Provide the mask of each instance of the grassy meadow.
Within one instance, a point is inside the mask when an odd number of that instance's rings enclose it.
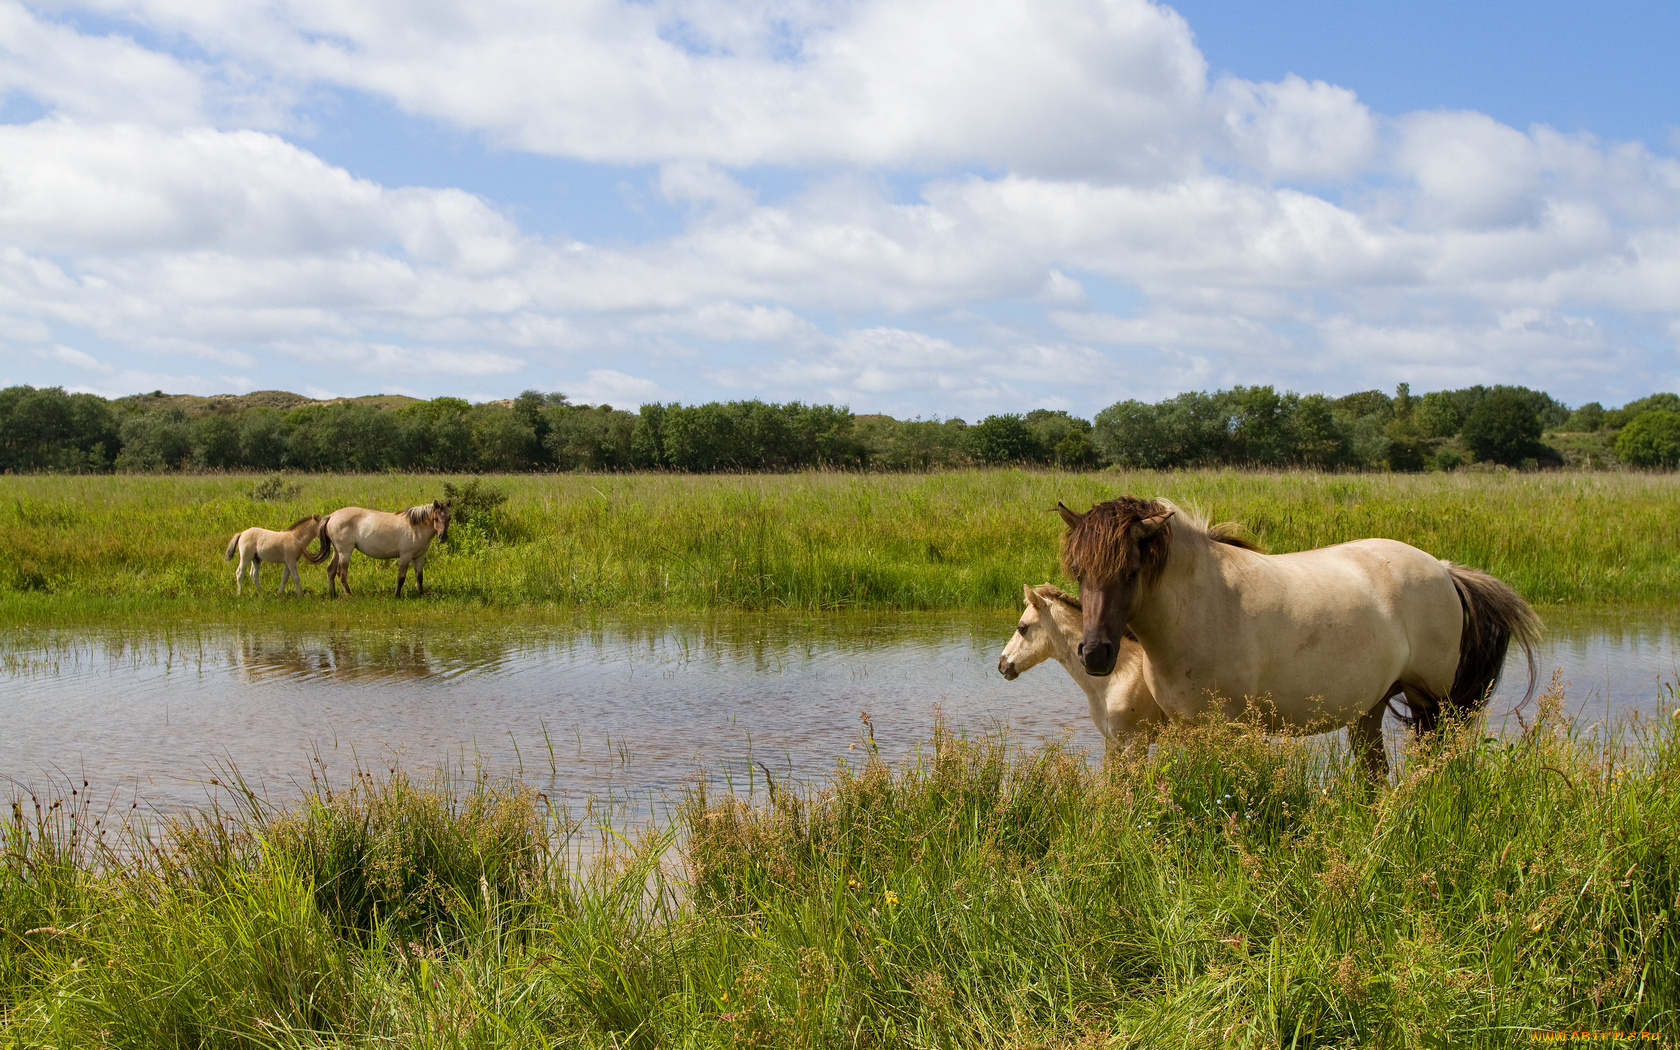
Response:
[[[1066,473],[1024,470],[975,470],[917,475],[816,472],[779,475],[522,475],[485,478],[483,484],[507,493],[506,503],[453,529],[451,544],[434,546],[427,568],[432,606],[564,611],[581,608],[954,610],[1013,607],[1021,583],[1058,579],[1056,500],[1078,508],[1124,493],[1167,496],[1216,519],[1239,521],[1275,552],[1303,549],[1366,536],[1390,536],[1505,578],[1535,604],[1666,602],[1680,584],[1680,542],[1673,519],[1680,482],[1674,475],[1570,472],[1334,475],[1224,471]],[[236,599],[224,550],[231,534],[252,524],[279,529],[302,515],[352,504],[392,509],[441,496],[444,477],[305,475],[286,478],[279,499],[256,499],[257,476],[5,476],[0,481],[0,619],[15,622],[80,616],[275,616],[278,570],[265,570],[265,597]],[[280,616],[396,615],[390,596],[396,569],[358,556],[351,575],[358,595],[343,613],[321,613],[325,568],[305,566],[306,589],[317,599]]]
[[[1561,732],[1556,686],[1521,737],[1495,740],[1465,729],[1418,747],[1394,788],[1373,794],[1344,756],[1228,726],[1177,727],[1150,753],[1112,754],[1099,766],[1054,745],[1029,750],[938,732],[912,761],[891,767],[870,754],[815,786],[788,786],[757,803],[690,790],[669,826],[636,839],[576,824],[527,787],[469,775],[411,779],[400,767],[365,770],[334,784],[320,771],[302,803],[278,812],[229,781],[222,804],[136,833],[77,784],[19,799],[0,829],[0,1044],[19,1047],[1209,1047],[1511,1047],[1566,1032],[1648,1033],[1638,1045],[1675,1046],[1680,1020],[1680,719],[1630,728],[1615,747]],[[587,866],[569,846],[581,835],[608,848]]]

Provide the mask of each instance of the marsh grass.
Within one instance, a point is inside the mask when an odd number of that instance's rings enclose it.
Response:
[[[475,608],[981,609],[1014,607],[1022,581],[1058,580],[1056,500],[1079,507],[1123,493],[1165,495],[1217,518],[1239,521],[1275,552],[1303,549],[1366,536],[1389,536],[1502,577],[1534,603],[1665,602],[1680,586],[1680,540],[1671,518],[1680,486],[1676,476],[1623,473],[1464,473],[1421,475],[1331,475],[1221,471],[1065,474],[1051,471],[995,470],[912,475],[571,475],[498,477],[483,484],[509,497],[452,529],[452,543],[435,545],[427,568],[428,602]],[[305,514],[352,504],[395,509],[444,495],[439,476],[298,476],[295,496],[259,501],[247,476],[13,476],[0,479],[0,620],[15,622],[73,617],[264,616],[286,604],[271,581],[262,600],[236,600],[223,551],[230,535],[250,525],[278,528]],[[395,567],[355,558],[353,616],[392,616]],[[325,588],[324,569],[305,567],[310,610]]]
[[[1414,749],[1392,788],[1371,790],[1346,755],[1221,724],[1176,727],[1148,748],[1093,763],[1057,744],[1022,749],[998,733],[968,740],[942,728],[906,762],[886,763],[863,737],[858,759],[816,785],[779,784],[767,803],[710,793],[699,779],[661,831],[603,838],[611,847],[586,864],[566,845],[580,829],[527,787],[467,773],[413,781],[398,767],[359,771],[341,785],[317,778],[298,805],[274,811],[232,778],[205,811],[149,828],[101,813],[78,781],[48,796],[20,795],[5,826],[0,875],[0,1028],[10,1046],[355,1046],[840,1047],[863,1046],[1508,1046],[1539,1030],[1653,1031],[1671,1045],[1680,1022],[1680,738],[1679,719],[1626,725],[1613,740],[1565,732],[1556,684],[1521,734],[1501,740],[1463,728]]]

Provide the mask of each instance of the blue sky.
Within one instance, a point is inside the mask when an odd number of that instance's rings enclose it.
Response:
[[[1680,36],[1680,8],[1651,4],[1149,3],[1144,0],[797,0],[435,4],[118,0],[0,3],[0,380],[119,394],[156,388],[205,394],[280,387],[325,397],[384,391],[494,399],[534,386],[594,403],[753,397],[844,403],[856,410],[951,417],[1052,406],[1088,415],[1117,400],[1248,383],[1323,392],[1515,382],[1606,405],[1680,385],[1680,74],[1667,51]]]
[[[1272,81],[1291,73],[1348,87],[1377,112],[1396,114],[1425,109],[1471,109],[1519,129],[1539,122],[1565,132],[1589,132],[1604,138],[1639,140],[1672,157],[1676,125],[1680,123],[1680,63],[1673,59],[1680,36],[1680,5],[1652,0],[1595,4],[1538,0],[1531,3],[1451,3],[1440,0],[1297,0],[1260,4],[1191,0],[1177,4],[1214,72]]]

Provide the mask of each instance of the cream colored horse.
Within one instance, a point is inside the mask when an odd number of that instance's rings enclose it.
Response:
[[[256,527],[249,528],[233,536],[226,549],[224,560],[231,561],[237,552],[240,560],[235,574],[236,592],[242,595],[243,580],[248,571],[257,592],[260,596],[260,565],[264,562],[280,562],[283,566],[281,590],[284,594],[288,579],[292,581],[300,598],[303,594],[297,564],[300,556],[311,564],[317,564],[326,557],[324,548],[312,555],[305,548],[318,536],[320,515],[311,515],[294,523],[285,530],[279,532]]]
[[[1134,639],[1123,639],[1116,672],[1100,678],[1088,674],[1074,651],[1082,631],[1082,613],[1079,601],[1048,582],[1037,587],[1023,586],[1026,608],[999,659],[998,671],[1010,681],[1046,660],[1056,659],[1087,695],[1091,718],[1109,745],[1124,747],[1141,731],[1166,721],[1166,714],[1158,707],[1145,679],[1143,650]]]
[[[348,569],[352,553],[359,550],[367,556],[382,560],[399,559],[399,572],[395,593],[400,598],[410,565],[414,567],[418,593],[424,594],[423,569],[428,548],[434,537],[446,540],[451,511],[446,503],[434,502],[394,513],[349,506],[332,512],[320,525],[323,554],[330,549],[334,559],[329,568],[329,595],[336,597],[336,583],[341,581],[349,596]]]
[[[1299,553],[1271,555],[1221,542],[1204,524],[1166,502],[1123,497],[1079,514],[1058,505],[1068,529],[1063,538],[1063,567],[1080,585],[1083,630],[1077,651],[1086,670],[1098,677],[1113,672],[1125,632],[1136,634],[1147,656],[1145,678],[1160,707],[1175,720],[1192,720],[1213,709],[1232,719],[1256,715],[1270,732],[1313,733],[1349,726],[1350,742],[1374,778],[1387,776],[1380,724],[1389,701],[1403,695],[1413,729],[1431,731],[1445,718],[1480,710],[1499,676],[1511,640],[1529,653],[1531,695],[1539,621],[1529,606],[1506,584],[1486,574],[1441,560],[1399,541],[1372,538]]]

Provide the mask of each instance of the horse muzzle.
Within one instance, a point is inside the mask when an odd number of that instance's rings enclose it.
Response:
[[[1082,641],[1078,646],[1078,655],[1087,673],[1095,677],[1105,677],[1113,672],[1117,662],[1118,648],[1110,642],[1087,643]]]
[[[998,671],[1006,680],[1013,681],[1020,675],[1012,662],[1006,656],[1000,656],[998,662]]]

